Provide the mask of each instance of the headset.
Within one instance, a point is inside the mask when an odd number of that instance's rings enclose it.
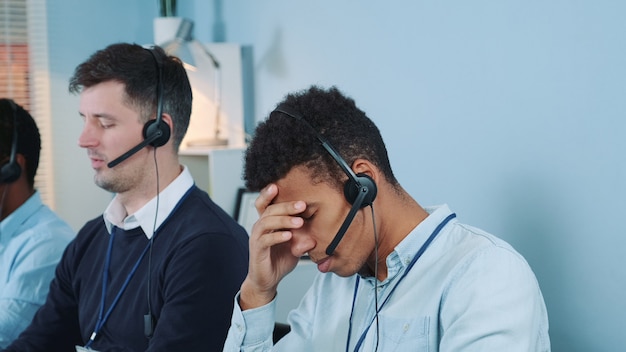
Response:
[[[352,206],[349,212],[336,235],[326,249],[326,255],[332,255],[356,215],[357,211],[372,204],[377,194],[377,187],[374,181],[370,176],[361,173],[355,174],[344,159],[339,154],[336,150],[314,127],[299,114],[289,106],[285,104],[281,104],[273,111],[282,113],[299,121],[301,121],[311,129],[320,143],[324,148],[339,165],[344,172],[349,177],[344,186],[344,195],[346,199]]]
[[[18,145],[18,131],[17,122],[18,124],[17,108],[14,102],[9,99],[5,99],[11,107],[13,116],[13,132],[10,156],[9,162],[3,165],[0,169],[0,183],[11,183],[16,181],[20,177],[21,173],[21,168],[17,162],[16,157]]]
[[[157,72],[157,104],[156,119],[150,120],[144,125],[143,132],[144,141],[143,141],[122,155],[107,164],[108,168],[112,168],[124,161],[148,145],[152,146],[156,148],[164,145],[168,142],[171,133],[169,125],[162,120],[163,106],[163,99],[162,64],[161,58],[155,53],[153,49],[143,48],[151,54],[154,60]]]

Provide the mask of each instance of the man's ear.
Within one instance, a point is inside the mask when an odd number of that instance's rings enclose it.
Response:
[[[26,168],[26,159],[24,155],[20,153],[17,153],[16,156],[16,161],[20,166],[21,170],[24,172]]]
[[[366,187],[368,191],[358,202],[360,190],[355,187],[350,185],[350,181],[347,183],[344,189],[344,193],[349,202],[354,205],[358,206],[361,208],[372,204],[376,197],[378,190],[377,182],[380,178],[378,170],[371,162],[365,159],[356,159],[352,164],[352,169],[354,172],[361,187]]]
[[[378,168],[372,163],[368,160],[360,158],[355,160],[352,164],[352,169],[355,174],[364,174],[368,176],[376,183],[378,183],[380,177],[380,172]]]
[[[170,114],[166,113],[162,113],[162,121],[166,123],[170,128],[171,132],[172,130],[173,132],[174,124],[173,120]]]
[[[161,118],[161,122],[169,127],[169,135],[166,144],[172,142],[173,139],[174,123],[173,119],[170,114],[166,113],[162,113]]]
[[[19,169],[19,176],[17,180],[16,181],[26,177],[26,168],[27,168],[25,155],[18,153],[15,156],[15,163],[18,165]]]

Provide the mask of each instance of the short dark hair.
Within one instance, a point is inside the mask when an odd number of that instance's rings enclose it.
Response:
[[[338,164],[322,146],[313,130],[302,121],[297,120],[281,112],[273,111],[267,119],[258,125],[245,155],[244,180],[248,189],[256,191],[284,177],[293,167],[302,165],[308,167],[318,181],[323,181],[340,188],[347,177]],[[320,134],[331,144],[350,166],[355,159],[362,158],[371,162],[379,168],[387,180],[394,186],[399,185],[392,171],[385,145],[378,129],[365,113],[356,106],[354,100],[343,95],[335,86],[326,90],[312,85],[308,90],[288,94],[281,104],[285,104],[298,113]]]
[[[69,82],[69,91],[74,94],[79,93],[84,89],[108,81],[116,81],[124,84],[128,103],[132,106],[137,107],[140,111],[144,123],[155,117],[157,105],[157,95],[156,90],[158,79],[157,67],[154,58],[148,50],[137,44],[116,43],[94,53],[84,62],[77,66],[74,73]],[[175,149],[177,150],[188,128],[192,105],[192,93],[189,79],[181,61],[176,57],[167,55],[161,47],[155,46],[151,49],[162,63],[163,107],[163,112],[171,115],[174,122],[174,129],[172,133]]]
[[[0,99],[0,164],[4,164],[9,161],[14,135],[14,121],[17,120],[17,130],[18,136],[16,153],[23,155],[26,160],[26,170],[22,170],[26,175],[30,188],[34,187],[34,180],[38,168],[41,148],[41,140],[39,130],[33,117],[21,106],[15,103],[15,119],[12,105],[10,99]]]

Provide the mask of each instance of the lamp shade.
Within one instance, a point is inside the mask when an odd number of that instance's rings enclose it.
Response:
[[[174,38],[160,45],[169,55],[177,56],[182,61],[188,65],[195,66],[195,60],[188,46],[193,39],[192,34],[193,26],[193,22],[187,19],[182,19],[176,33]]]
[[[215,113],[213,117],[213,130],[212,137],[192,141],[188,141],[188,145],[199,146],[211,146],[226,145],[228,141],[220,136],[221,100],[221,90],[220,67],[219,63],[213,55],[209,52],[205,46],[193,38],[193,21],[186,19],[182,19],[177,30],[175,37],[160,45],[168,55],[176,56],[181,60],[188,71],[196,72],[196,74],[204,72],[199,67],[206,69],[208,64],[214,68],[214,82],[212,103],[215,107]],[[202,84],[198,84],[196,88],[200,88]],[[190,81],[195,77],[190,75]],[[200,55],[204,57],[194,56]],[[207,63],[207,58],[210,63]],[[208,77],[203,75],[201,77]]]
[[[193,52],[201,52],[210,59],[214,67],[219,68],[219,63],[215,58],[206,48],[206,47],[193,38],[193,29],[194,23],[190,20],[186,19],[182,19],[176,33],[174,38],[160,45],[168,54],[178,57],[185,64],[194,68],[196,67],[196,60],[194,57]]]

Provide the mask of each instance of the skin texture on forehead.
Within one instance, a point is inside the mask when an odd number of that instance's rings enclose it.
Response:
[[[314,262],[318,262],[327,258],[326,249],[336,234],[351,206],[346,200],[342,192],[332,185],[325,182],[312,181],[309,169],[302,166],[294,168],[284,177],[277,182],[278,194],[273,203],[280,203],[300,200],[306,203],[307,207],[301,215],[305,222],[302,228],[293,231],[294,236],[290,243],[293,256],[300,256],[307,252]],[[356,216],[332,257],[331,270],[341,276],[348,276],[360,271],[368,259],[373,249],[373,236],[368,235],[372,232],[372,224],[364,209]]]

